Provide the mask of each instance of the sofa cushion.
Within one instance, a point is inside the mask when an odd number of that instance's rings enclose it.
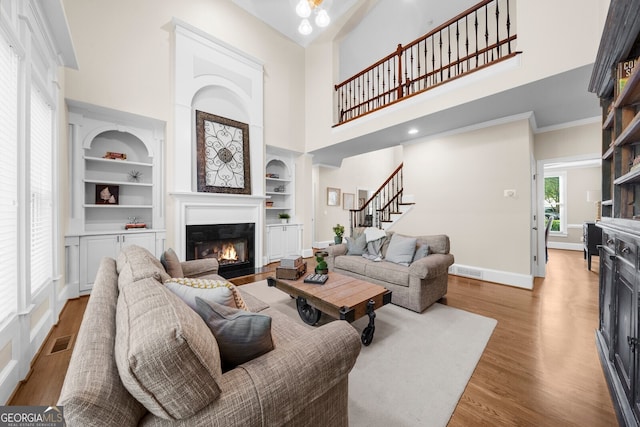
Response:
[[[404,236],[396,233],[392,235],[386,254],[385,259],[390,262],[401,264],[407,266],[412,262],[415,252],[417,239],[414,237]]]
[[[339,256],[335,258],[335,268],[349,271],[358,274],[365,275],[365,267],[370,261],[364,258],[360,257]]]
[[[172,248],[168,248],[161,256],[160,260],[166,271],[169,276],[173,278],[179,278],[184,277],[182,266],[175,252]]]
[[[202,319],[173,293],[153,279],[147,278],[121,287],[116,310],[116,338],[114,352],[120,378],[126,389],[151,412],[159,417],[167,419],[183,419],[191,416],[218,398],[221,392],[218,382],[222,374],[219,350],[215,339]]]
[[[398,264],[384,261],[377,263],[369,263],[366,267],[366,276],[370,278],[407,287],[409,286],[409,272],[408,267]]]
[[[121,249],[116,261],[118,275],[118,286],[121,291],[123,285],[139,280],[147,278],[153,278],[161,283],[170,278],[159,260],[146,249],[136,245],[130,245]]]
[[[216,339],[225,369],[229,369],[253,359],[274,349],[271,333],[271,317],[263,314],[258,314],[207,301],[196,296],[196,310],[208,326]]]
[[[195,311],[197,308],[195,297],[199,297],[207,301],[211,301],[234,308],[247,309],[241,296],[234,285],[225,280],[216,280],[197,278],[173,278],[165,281],[165,286],[184,301],[190,307]]]

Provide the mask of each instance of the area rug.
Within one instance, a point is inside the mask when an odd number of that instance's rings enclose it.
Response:
[[[446,426],[475,368],[496,325],[496,320],[436,303],[421,314],[390,304],[376,310],[374,339],[370,345],[363,347],[349,378],[349,410],[350,426],[422,426]],[[294,300],[281,291],[268,287],[265,280],[241,286],[241,288],[303,324],[297,312]],[[364,317],[351,324],[360,334],[368,323],[368,318]],[[333,320],[323,314],[320,324]]]

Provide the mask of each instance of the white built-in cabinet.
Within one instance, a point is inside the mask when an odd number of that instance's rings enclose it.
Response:
[[[274,224],[266,226],[267,232],[267,238],[268,246],[267,250],[269,263],[270,262],[276,261],[288,256],[301,256],[301,240],[302,226],[299,224]]]
[[[70,214],[66,236],[68,277],[71,286],[81,294],[90,292],[102,257],[116,258],[121,248],[130,244],[135,244],[146,248],[159,257],[164,249],[165,232],[163,192],[162,157],[165,125],[162,121],[71,100],[67,100],[69,119],[70,181],[71,185]],[[143,223],[146,227],[126,229],[125,224]]]
[[[295,222],[295,166],[294,155],[285,151],[267,147],[265,173],[265,193],[267,197],[265,205],[267,261],[271,262],[279,260],[284,257],[294,255],[300,255],[302,251],[302,225]],[[290,218],[284,221],[279,218],[280,213],[288,213]]]

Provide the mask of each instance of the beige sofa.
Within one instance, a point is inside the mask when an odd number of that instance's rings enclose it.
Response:
[[[359,254],[355,255],[347,255],[348,247],[346,243],[330,246],[326,250],[328,254],[326,258],[329,271],[333,271],[368,281],[383,286],[392,291],[392,303],[420,313],[445,295],[447,291],[448,279],[448,269],[454,262],[454,257],[450,252],[450,242],[447,235],[416,236],[416,248],[425,244],[429,246],[428,255],[414,261],[407,265],[403,265],[385,260],[394,231],[387,231],[381,248],[382,260],[376,261],[366,258]],[[355,228],[354,237],[363,232],[363,228]]]
[[[198,314],[161,283],[169,277],[158,260],[143,248],[131,246],[122,250],[117,259],[103,258],[76,341],[58,404],[64,406],[64,416],[68,426],[259,426],[348,426],[348,377],[361,348],[359,334],[346,321],[335,321],[314,329],[307,328],[236,287],[249,310],[270,316],[274,349],[223,373],[217,342],[207,325]],[[215,274],[202,275],[202,265],[182,264],[185,272],[198,271],[203,277],[223,279]]]

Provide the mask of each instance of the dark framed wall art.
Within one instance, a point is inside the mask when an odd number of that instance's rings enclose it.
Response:
[[[197,165],[197,192],[204,192],[238,194],[251,194],[249,142],[249,129],[247,124],[201,111],[196,111]]]

